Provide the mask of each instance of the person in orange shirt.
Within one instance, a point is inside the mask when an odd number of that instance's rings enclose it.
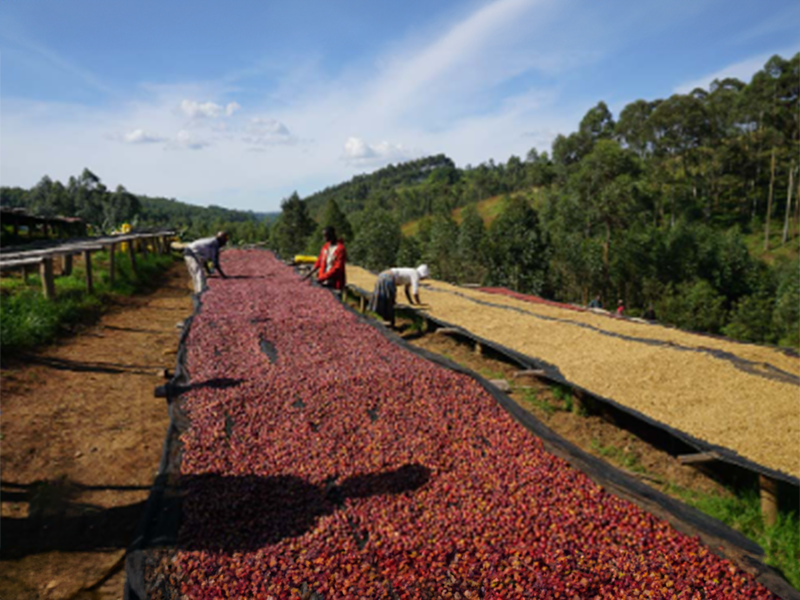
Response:
[[[344,289],[346,281],[345,267],[346,259],[346,249],[343,241],[337,237],[334,227],[328,226],[323,229],[323,235],[326,242],[323,246],[311,272],[304,279],[310,278],[315,273],[319,272],[317,280],[320,285],[333,289],[340,293]]]

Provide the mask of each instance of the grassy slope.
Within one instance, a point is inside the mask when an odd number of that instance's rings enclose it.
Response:
[[[487,227],[501,214],[504,204],[503,200],[504,196],[498,195],[483,200],[477,203],[477,209],[484,222]],[[407,237],[416,235],[424,218],[408,222],[401,226],[401,231],[403,236]],[[464,207],[460,207],[453,210],[451,214],[457,224],[461,223]],[[529,192],[519,192],[511,195],[527,195]]]
[[[76,264],[72,274],[55,278],[56,298],[52,302],[43,298],[39,275],[30,276],[27,285],[21,277],[3,277],[0,281],[0,339],[3,357],[11,357],[18,353],[53,341],[60,335],[70,330],[72,326],[93,321],[101,313],[105,302],[114,296],[130,295],[148,286],[175,261],[171,255],[159,256],[153,254],[137,257],[137,273],[133,273],[125,255],[117,253],[117,273],[113,287],[109,282],[108,257],[107,252],[95,252],[92,258],[94,293],[86,293],[85,272],[81,264]]]

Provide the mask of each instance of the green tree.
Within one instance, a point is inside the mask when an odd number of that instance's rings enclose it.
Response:
[[[661,320],[692,331],[702,331],[714,333],[719,333],[726,320],[725,298],[721,295],[705,280],[697,280],[673,286],[668,286],[666,294],[656,304],[656,310]]]
[[[548,259],[548,245],[539,224],[539,217],[535,210],[522,198],[515,197],[506,200],[505,209],[491,225],[488,234],[487,252],[488,282],[492,285],[504,286],[525,293],[542,294],[545,288]]]
[[[138,198],[129,192],[120,184],[116,189],[114,193],[110,195],[103,204],[103,210],[104,216],[103,229],[110,230],[126,222],[130,222],[139,213],[140,205]]]
[[[658,103],[638,100],[627,105],[620,114],[620,117],[615,127],[616,136],[641,159],[646,158],[652,152],[653,144],[653,131],[649,119]]]
[[[402,267],[415,267],[421,263],[422,259],[422,250],[421,245],[416,237],[402,237],[397,255],[396,264]]]
[[[376,205],[370,205],[363,211],[351,252],[354,262],[370,270],[379,271],[395,265],[401,241],[401,233],[399,224],[389,212]]]
[[[281,205],[282,212],[272,231],[271,244],[283,258],[288,259],[305,250],[308,239],[313,233],[316,227],[308,212],[307,207],[295,191],[291,196],[283,201]]]
[[[639,168],[635,156],[631,151],[623,149],[615,140],[601,139],[595,145],[591,153],[581,161],[579,169],[571,179],[571,184],[578,194],[584,216],[586,231],[591,235],[597,227],[602,228],[603,246],[603,261],[607,279],[608,279],[612,238],[616,230],[626,226],[635,218],[636,207],[636,192],[635,183]]]
[[[614,135],[615,124],[613,116],[604,101],[600,101],[597,105],[588,111],[579,124],[579,132],[590,145],[601,139],[609,139]],[[586,148],[587,151],[592,148]]]
[[[423,251],[423,260],[429,267],[433,278],[448,281],[455,281],[458,277],[458,257],[456,244],[459,232],[458,226],[449,215],[438,215],[433,217],[430,230],[430,239]]]
[[[525,185],[528,187],[536,187],[549,186],[553,181],[555,177],[554,169],[547,152],[540,153],[534,148],[528,152],[526,159],[526,176]]]
[[[800,259],[796,258],[777,265],[778,286],[775,296],[773,316],[773,327],[778,343],[800,350]]]
[[[730,314],[729,323],[722,328],[722,333],[729,337],[748,342],[774,342],[773,327],[773,311],[775,304],[774,299],[761,295],[744,296],[734,306]]]
[[[350,223],[345,214],[343,213],[335,199],[331,198],[326,204],[321,223],[322,227],[333,226],[338,236],[348,242],[352,237],[352,228]]]
[[[485,260],[485,241],[486,233],[483,221],[477,210],[477,205],[473,203],[466,206],[462,211],[461,216],[462,220],[458,232],[457,253],[460,266],[460,278],[466,282],[479,283],[484,279],[486,271],[484,264]]]

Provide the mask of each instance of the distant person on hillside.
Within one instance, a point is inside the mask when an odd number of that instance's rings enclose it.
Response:
[[[592,299],[588,305],[589,308],[603,309],[603,306],[600,295],[596,295],[594,299]]]
[[[390,323],[393,329],[395,325],[395,319],[394,310],[398,285],[403,285],[406,296],[410,305],[421,304],[419,296],[419,285],[421,280],[426,279],[429,275],[428,266],[423,264],[416,268],[392,268],[383,272],[378,276],[369,305],[369,310],[377,314]]]
[[[221,268],[219,261],[220,250],[227,242],[229,237],[227,232],[221,230],[214,237],[202,238],[191,243],[184,250],[184,257],[193,285],[196,294],[200,294],[207,289],[206,272],[210,275],[212,271],[208,266],[209,261],[222,278],[226,278],[225,274]]]
[[[625,307],[622,299],[619,299],[616,311],[616,316],[620,317],[624,316]]]
[[[345,286],[346,280],[345,264],[347,256],[344,241],[338,238],[334,227],[328,226],[323,229],[323,236],[326,242],[323,246],[311,272],[305,276],[304,280],[309,278],[315,273],[319,272],[317,282],[324,287],[336,290],[340,295]]]
[[[650,321],[656,321],[657,319],[653,304],[649,304],[648,307],[643,316],[644,319]]]

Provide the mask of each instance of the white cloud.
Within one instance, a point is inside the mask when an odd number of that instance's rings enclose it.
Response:
[[[122,140],[127,143],[132,144],[136,144],[157,143],[165,140],[163,137],[149,134],[142,129],[135,129],[123,135]]]
[[[349,136],[345,142],[342,158],[347,163],[354,166],[378,166],[399,161],[407,160],[422,153],[413,153],[405,148],[400,144],[394,144],[384,141],[371,145],[359,137]]]
[[[184,99],[181,103],[180,108],[183,113],[191,119],[198,119],[207,118],[216,119],[225,116],[231,117],[235,111],[241,108],[239,104],[235,102],[230,103],[224,107],[213,102],[200,103],[195,101]]]
[[[374,115],[378,118],[396,118],[416,110],[415,120],[423,119],[427,114],[448,115],[462,105],[469,105],[471,96],[483,96],[495,86],[530,70],[553,71],[564,61],[554,52],[537,52],[525,47],[526,42],[546,29],[550,16],[551,0],[498,0],[488,3],[452,26],[442,35],[425,44],[413,43],[407,52],[385,59],[381,72],[367,88],[367,94],[358,113],[362,116]]]
[[[200,138],[185,130],[179,130],[171,144],[174,147],[178,147],[196,150],[201,149],[210,145],[208,141]]]
[[[252,118],[247,125],[242,140],[248,144],[259,146],[267,146],[288,144],[292,144],[298,142],[296,138],[283,123],[275,119],[269,118]]]
[[[762,68],[772,55],[770,54],[763,54],[728,66],[713,73],[680,84],[673,89],[674,93],[682,94],[686,94],[697,88],[708,90],[711,83],[715,80],[722,80],[726,78],[735,78],[749,84],[751,77]]]

